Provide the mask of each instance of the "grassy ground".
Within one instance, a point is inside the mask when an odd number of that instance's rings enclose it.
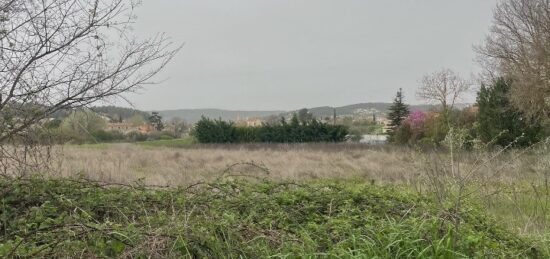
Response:
[[[142,147],[147,147],[156,148],[161,147],[180,148],[187,147],[190,145],[197,143],[196,139],[192,137],[187,137],[183,138],[175,139],[159,140],[155,140],[139,142],[132,143]],[[100,143],[92,144],[88,143],[86,144],[67,144],[66,146],[70,148],[93,149],[106,149],[118,145],[122,145],[119,143]]]
[[[191,137],[186,137],[186,138],[167,140],[157,140],[153,141],[137,142],[136,144],[143,147],[150,147],[154,148],[159,147],[167,147],[176,148],[183,147],[196,143],[195,139]]]
[[[176,147],[157,144],[146,146],[131,144],[113,144],[97,146],[67,146],[59,152],[59,159],[52,164],[53,173],[56,178],[82,177],[95,181],[112,183],[160,186],[169,186],[176,189],[196,183],[212,183],[229,174],[264,179],[275,182],[292,182],[309,185],[313,181],[356,181],[371,185],[399,187],[399,193],[404,190],[438,202],[430,207],[449,208],[458,203],[474,204],[498,221],[498,225],[510,232],[527,240],[538,240],[537,247],[550,247],[550,149],[543,147],[527,150],[511,150],[503,153],[482,151],[454,153],[452,167],[449,152],[420,152],[412,149],[343,144],[269,145],[265,144],[243,145],[210,145],[184,144]]]
[[[475,206],[465,205],[458,211],[440,207],[432,200],[399,188],[373,186],[361,180],[333,181],[308,181],[300,184],[257,180],[245,181],[228,176],[213,183],[184,188],[150,189],[110,186],[64,180],[0,181],[1,198],[0,205],[0,257],[28,257],[95,258],[112,257],[135,258],[262,258],[266,257],[279,258],[483,258],[548,258],[548,249],[541,244],[518,236],[500,227]]]

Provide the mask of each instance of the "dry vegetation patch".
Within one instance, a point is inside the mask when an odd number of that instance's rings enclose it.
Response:
[[[63,177],[81,174],[90,179],[110,182],[131,183],[141,179],[147,185],[186,185],[201,181],[215,179],[229,166],[239,163],[253,163],[269,169],[269,174],[249,166],[241,166],[233,169],[244,173],[279,180],[301,180],[321,178],[360,178],[388,182],[411,182],[418,176],[411,169],[414,161],[412,153],[405,150],[395,150],[365,147],[360,145],[325,144],[309,145],[215,145],[209,146],[199,145],[186,148],[170,148],[166,147],[148,148],[130,144],[114,144],[97,148],[73,146],[64,147],[56,172]]]

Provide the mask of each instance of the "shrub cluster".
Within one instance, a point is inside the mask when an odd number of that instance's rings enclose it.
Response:
[[[212,120],[204,117],[197,123],[194,131],[194,135],[200,143],[294,143],[317,142],[340,142],[345,141],[348,134],[348,127],[340,125],[331,125],[312,119],[306,123],[300,122],[295,115],[289,124],[284,120],[277,124],[264,124],[258,127],[241,127],[237,126],[233,123],[220,120]]]
[[[74,144],[97,143],[118,143],[137,142],[161,140],[170,140],[178,138],[173,132],[167,131],[158,131],[147,133],[142,133],[138,131],[133,131],[125,133],[115,130],[106,130],[102,129],[96,130],[83,134],[79,134],[75,132],[59,128],[39,128],[34,131],[36,131],[35,135],[41,143],[50,143],[61,144],[70,143]]]
[[[401,118],[398,125],[394,127],[391,139],[393,143],[429,147],[445,145],[451,141],[466,149],[484,147],[527,147],[542,140],[548,136],[548,127],[540,117],[530,118],[513,106],[509,98],[512,81],[502,78],[498,78],[489,86],[482,85],[478,93],[476,106],[460,110],[456,109],[425,112],[419,111],[414,111]]]

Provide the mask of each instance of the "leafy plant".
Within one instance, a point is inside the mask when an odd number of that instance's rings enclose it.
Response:
[[[496,225],[494,221],[474,206],[466,205],[452,214],[443,212],[433,201],[400,189],[389,187],[377,187],[361,181],[327,181],[303,183],[266,181],[262,180],[244,181],[227,174],[216,182],[179,188],[147,188],[138,184],[131,186],[119,186],[81,180],[50,180],[42,179],[20,180],[0,179],[0,257],[91,257],[172,258],[176,257],[199,258],[320,257],[414,258],[521,257],[542,258],[548,256],[526,239],[517,237]],[[448,215],[461,215],[460,235],[455,235],[453,221]]]

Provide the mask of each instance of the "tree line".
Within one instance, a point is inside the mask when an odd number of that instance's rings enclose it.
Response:
[[[458,140],[466,147],[477,146],[525,147],[541,141],[550,135],[550,29],[550,2],[545,0],[501,0],[496,6],[491,29],[484,43],[474,48],[484,72],[480,74],[479,79],[476,104],[468,109],[458,110],[454,106],[463,94],[476,84],[463,79],[456,73],[447,68],[423,77],[417,95],[422,99],[438,104],[439,109],[430,112],[410,111],[403,101],[402,91],[399,92],[391,110],[390,141],[399,144],[420,144],[441,145]]]
[[[393,144],[436,147],[448,144],[452,141],[460,147],[467,149],[478,147],[526,147],[541,141],[550,134],[550,128],[547,121],[542,117],[531,117],[513,103],[511,93],[513,85],[513,81],[504,77],[500,77],[493,80],[489,85],[481,84],[477,97],[476,102],[473,106],[460,110],[440,103],[437,109],[427,112],[417,110],[412,112],[404,102],[404,95],[401,88],[398,92],[389,113],[390,124],[389,139]],[[449,78],[443,79],[448,82]]]
[[[214,120],[204,117],[196,124],[193,134],[199,143],[294,143],[317,142],[340,142],[345,141],[348,135],[348,127],[341,125],[332,125],[318,121],[317,119],[307,116],[301,116],[294,114],[288,123],[283,117],[279,123],[265,123],[257,127],[237,126],[232,122],[224,121],[220,119]]]

